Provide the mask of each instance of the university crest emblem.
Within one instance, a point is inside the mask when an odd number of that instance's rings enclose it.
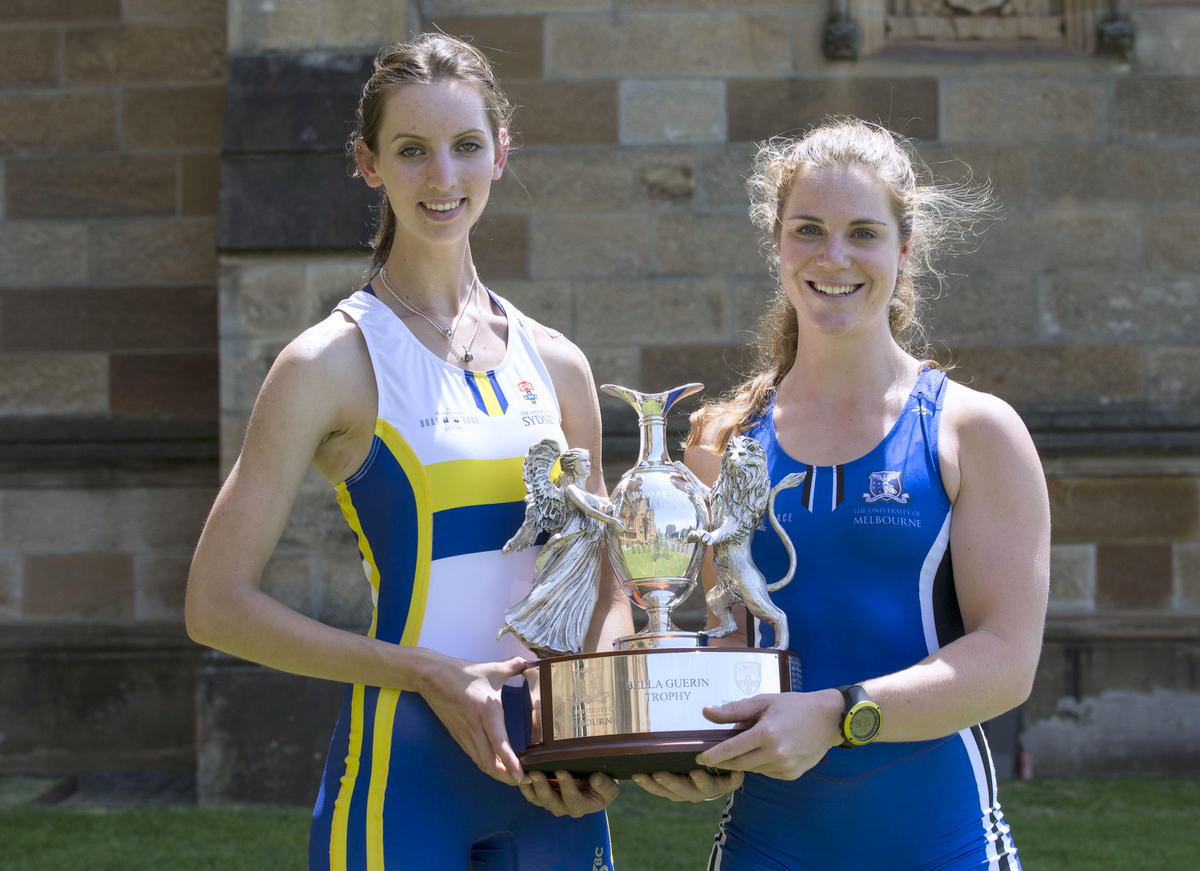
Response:
[[[903,492],[903,486],[901,480],[901,472],[886,470],[869,473],[869,492],[862,494],[862,498],[869,504],[881,501],[892,502],[904,505],[908,503],[910,495]]]
[[[736,664],[735,681],[740,690],[747,695],[752,695],[758,692],[761,684],[761,665],[756,662],[741,662]]]
[[[533,384],[530,381],[524,380],[517,384],[518,389],[521,391],[524,397],[529,403],[537,403],[537,395]]]

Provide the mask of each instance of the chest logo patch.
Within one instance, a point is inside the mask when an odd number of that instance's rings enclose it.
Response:
[[[885,470],[869,473],[868,492],[861,495],[866,503],[870,504],[882,501],[904,505],[909,502],[910,494],[904,493],[900,471]]]
[[[521,392],[525,400],[536,405],[538,397],[534,386],[530,381],[524,380],[518,383],[517,387]]]

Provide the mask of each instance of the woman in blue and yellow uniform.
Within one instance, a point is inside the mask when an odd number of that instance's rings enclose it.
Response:
[[[310,868],[337,871],[415,869],[556,871],[612,868],[604,807],[618,792],[614,781],[599,773],[582,784],[523,772],[515,754],[525,745],[520,671],[531,655],[509,634],[497,640],[506,609],[528,594],[537,548],[503,556],[499,550],[521,524],[524,512],[523,457],[531,444],[545,438],[593,452],[588,490],[602,496],[599,409],[588,363],[576,347],[488,290],[477,276],[467,239],[508,159],[510,108],[481,52],[442,34],[426,34],[381,52],[363,95],[352,147],[361,178],[382,194],[371,281],[281,352],[261,389],[238,461],[220,492],[199,543],[189,581],[185,618],[193,639],[285,671],[345,682],[348,686],[317,801],[310,841]],[[334,486],[338,503],[355,534],[375,608],[367,637],[327,627],[276,602],[260,590],[260,579],[310,464]],[[606,575],[587,639],[594,647],[630,630],[628,604]]]
[[[807,472],[803,486],[780,493],[775,508],[800,557],[795,579],[771,598],[788,616],[792,648],[802,659],[804,693],[765,695],[705,711],[716,723],[744,722],[752,727],[698,757],[698,762],[732,772],[719,777],[636,776],[645,789],[678,800],[701,800],[734,790],[708,867],[722,871],[1018,869],[1020,861],[997,797],[995,773],[980,723],[1019,705],[1029,694],[1039,655],[1048,585],[1049,508],[1041,465],[1023,422],[1005,402],[956,383],[920,356],[914,314],[920,282],[935,271],[935,259],[992,210],[986,192],[924,181],[908,144],[878,127],[843,119],[816,128],[801,139],[764,144],[751,183],[753,217],[768,239],[781,287],[763,322],[759,370],[724,400],[695,413],[686,461],[702,480],[713,481],[727,439],[742,432],[764,445],[773,484],[791,472]],[[784,575],[788,559],[776,536],[763,532],[752,541],[755,562],[770,581]],[[751,645],[772,644],[771,627],[749,626]]]

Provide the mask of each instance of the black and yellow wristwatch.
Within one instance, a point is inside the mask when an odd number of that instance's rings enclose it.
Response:
[[[865,745],[874,739],[880,730],[882,719],[880,707],[867,693],[861,685],[838,687],[844,699],[845,707],[841,722],[841,730],[844,740],[838,747],[849,748]]]

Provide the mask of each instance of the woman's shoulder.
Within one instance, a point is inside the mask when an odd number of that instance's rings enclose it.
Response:
[[[956,431],[967,436],[1006,432],[1023,433],[1027,436],[1028,432],[1021,418],[1009,403],[999,397],[973,388],[946,375],[946,394],[943,404],[943,426],[948,425]]]
[[[939,450],[944,483],[953,501],[964,478],[982,476],[989,480],[1001,480],[1022,470],[1033,471],[1036,466],[1040,473],[1040,462],[1031,436],[1021,417],[1005,400],[948,378],[939,433]]]

